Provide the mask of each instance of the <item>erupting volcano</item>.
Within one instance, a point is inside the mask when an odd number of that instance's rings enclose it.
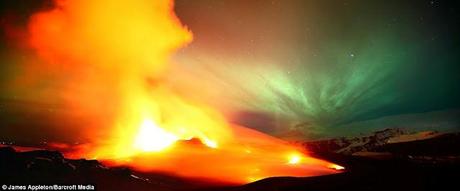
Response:
[[[121,165],[148,172],[164,172],[186,177],[198,177],[234,183],[244,183],[274,176],[312,176],[336,173],[343,167],[335,164],[308,156],[307,151],[288,144],[281,140],[245,127],[229,123],[226,117],[213,107],[189,98],[199,96],[201,92],[192,92],[180,91],[171,86],[164,78],[174,78],[168,66],[172,64],[170,58],[174,52],[192,42],[192,32],[182,25],[173,12],[173,2],[169,0],[158,1],[144,0],[80,0],[76,1],[64,0],[56,0],[53,7],[35,14],[29,19],[27,45],[40,58],[27,63],[24,75],[16,80],[18,84],[37,83],[47,75],[59,80],[53,93],[73,113],[73,117],[56,119],[54,123],[68,123],[75,124],[75,118],[85,122],[77,128],[86,142],[71,146],[65,154],[72,158],[89,158],[101,160],[107,164],[116,166]]]

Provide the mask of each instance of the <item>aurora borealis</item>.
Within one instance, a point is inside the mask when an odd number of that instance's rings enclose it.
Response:
[[[177,0],[175,10],[180,19],[194,34],[194,41],[174,55],[173,65],[167,78],[170,86],[180,94],[211,105],[224,113],[230,121],[281,137],[298,136],[300,131],[302,138],[320,138],[334,136],[346,136],[395,126],[412,129],[459,130],[460,89],[458,72],[460,68],[459,3],[451,1],[313,1],[276,0],[268,1],[218,0],[197,0],[193,1]],[[60,97],[56,93],[60,86],[60,78],[49,74],[38,83],[18,82],[16,77],[23,72],[22,62],[28,59],[29,53],[22,50],[19,38],[29,15],[49,4],[25,1],[1,1],[2,22],[0,80],[0,129],[1,139],[17,140],[32,121],[70,112],[61,106]],[[38,139],[59,139],[45,119],[34,123],[35,128],[27,133]],[[61,135],[74,131],[66,130],[55,133]]]
[[[381,128],[395,127],[424,128],[412,115],[421,115],[420,119],[433,118],[430,122],[431,128],[442,130],[458,127],[458,98],[460,91],[458,84],[459,55],[458,3],[446,1],[296,1],[253,1],[245,3],[241,1],[202,1],[190,3],[178,1],[178,16],[196,33],[194,42],[177,56],[178,68],[187,67],[186,81],[203,80],[195,86],[209,85],[213,90],[208,100],[218,100],[216,104],[237,113],[237,121],[270,133],[282,132],[288,129],[304,132],[308,137],[337,136],[368,132]],[[388,126],[376,125],[372,121],[391,116],[395,117]],[[452,109],[443,114],[424,113]],[[411,115],[411,119],[401,120],[401,116]],[[367,126],[353,125],[367,121]],[[443,119],[433,117],[437,115],[448,116]],[[224,97],[225,103],[216,98]]]

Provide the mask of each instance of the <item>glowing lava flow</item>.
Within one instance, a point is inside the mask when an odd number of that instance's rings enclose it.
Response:
[[[153,122],[152,121],[147,119],[142,124],[140,128],[138,136],[136,137],[135,144],[134,142],[135,147],[147,152],[154,151],[160,151],[170,146],[176,141],[179,139],[173,134],[167,132],[163,129],[159,127]]]
[[[48,73],[61,76],[62,81],[60,94],[72,110],[76,111],[83,118],[93,119],[94,124],[81,129],[87,133],[88,145],[72,156],[102,159],[114,165],[127,165],[142,171],[160,171],[190,177],[199,177],[217,179],[222,181],[242,183],[272,176],[310,176],[334,173],[338,167],[331,163],[310,157],[282,141],[253,130],[228,124],[223,116],[213,109],[186,99],[186,95],[179,96],[162,81],[162,76],[171,75],[167,71],[168,58],[176,50],[191,41],[192,35],[179,21],[174,14],[172,1],[132,0],[80,0],[76,1],[56,0],[56,8],[35,14],[29,24],[30,44],[40,57]]]
[[[169,147],[179,140],[181,139],[174,134],[167,132],[162,128],[157,126],[152,120],[147,119],[143,121],[143,122],[139,130],[137,137],[135,138],[134,147],[141,150],[145,152],[161,151]],[[203,144],[211,148],[217,148],[217,143],[205,137],[200,137]],[[184,140],[189,140],[194,137],[191,137]]]

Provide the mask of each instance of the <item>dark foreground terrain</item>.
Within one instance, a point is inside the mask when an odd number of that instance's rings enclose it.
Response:
[[[398,137],[403,133],[396,130],[386,130],[367,137],[348,139],[339,139],[300,143],[314,152],[312,154],[339,164],[346,167],[346,172],[338,174],[316,177],[295,178],[291,177],[275,177],[265,179],[245,185],[233,186],[214,184],[197,180],[183,179],[166,175],[156,174],[143,174],[124,168],[108,168],[94,160],[77,160],[65,159],[59,152],[42,150],[23,152],[17,152],[11,147],[0,147],[0,184],[94,184],[97,190],[108,190],[112,191],[121,190],[185,190],[234,191],[309,190],[456,190],[459,181],[460,163],[460,134],[441,134],[434,136],[430,134],[423,134],[423,136],[406,136]]]

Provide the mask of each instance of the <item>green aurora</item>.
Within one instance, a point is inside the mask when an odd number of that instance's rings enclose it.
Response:
[[[344,136],[376,130],[380,128],[412,126],[417,125],[419,130],[428,127],[436,130],[459,129],[458,111],[460,90],[459,85],[459,40],[458,15],[453,8],[459,4],[442,1],[380,1],[253,1],[249,3],[230,1],[201,1],[192,5],[186,2],[178,1],[178,13],[195,34],[195,42],[178,54],[177,65],[193,75],[183,74],[187,81],[198,81],[199,86],[207,84],[216,89],[207,100],[218,100],[220,107],[240,114],[235,121],[273,134],[299,130],[309,137]],[[427,127],[416,122],[419,118],[408,121],[401,120],[386,126],[372,124],[368,127],[356,126],[352,124],[392,116],[411,115],[433,118]],[[444,118],[429,117],[440,111],[445,112]],[[222,107],[222,97],[231,102]],[[187,4],[187,11],[180,12],[182,4]],[[258,117],[263,116],[259,123],[253,120]],[[270,120],[275,121],[270,129]]]

